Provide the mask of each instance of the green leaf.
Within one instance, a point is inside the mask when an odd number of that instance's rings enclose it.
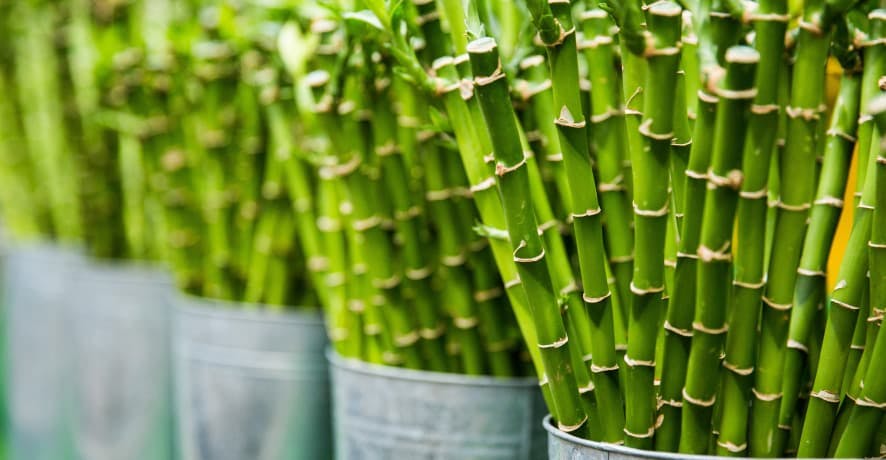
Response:
[[[368,27],[380,32],[384,32],[386,29],[376,14],[369,10],[360,10],[362,11],[344,13],[343,17],[350,30],[360,30],[360,27]],[[359,27],[356,29],[351,29],[351,27]]]

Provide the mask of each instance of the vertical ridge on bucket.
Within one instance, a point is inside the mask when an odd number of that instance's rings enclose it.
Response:
[[[176,364],[176,392],[180,439],[180,458],[224,460],[255,459],[322,459],[331,457],[331,446],[327,368],[323,355],[327,342],[321,316],[318,311],[269,312],[250,305],[182,296],[177,303],[174,339],[174,353]]]
[[[6,373],[7,383],[6,394],[9,410],[10,458],[25,460],[56,460],[67,456],[69,447],[65,424],[65,415],[69,397],[68,386],[69,362],[66,343],[67,338],[63,320],[66,310],[72,307],[70,276],[76,264],[80,264],[80,255],[73,250],[47,244],[12,246],[6,255],[4,275],[6,316]]]
[[[74,437],[75,458],[94,460],[162,460],[170,458],[172,452],[171,369],[169,346],[170,310],[173,290],[172,279],[161,268],[129,262],[89,261],[75,275],[78,303],[65,322],[71,327],[71,347],[73,356],[71,426]]]
[[[398,458],[421,459],[539,459],[545,456],[545,437],[537,422],[545,411],[537,381],[532,378],[505,378],[481,377],[413,370],[374,365],[340,357],[331,351],[327,353],[330,361],[333,384],[333,404],[335,428],[336,458],[343,460],[365,460]]]

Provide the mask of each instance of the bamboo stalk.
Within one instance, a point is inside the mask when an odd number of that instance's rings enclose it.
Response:
[[[693,335],[683,396],[682,426],[679,450],[686,453],[706,453],[719,381],[720,355],[728,328],[726,304],[729,298],[732,233],[740,189],[745,181],[741,167],[746,134],[750,117],[750,106],[757,93],[754,83],[754,74],[761,55],[751,47],[732,47],[725,53],[726,73],[717,90],[719,100],[714,131],[714,145],[709,173],[698,257],[696,306],[693,324]]]

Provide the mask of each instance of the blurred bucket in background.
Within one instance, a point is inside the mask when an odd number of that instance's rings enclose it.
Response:
[[[75,250],[47,244],[12,245],[5,254],[3,274],[6,340],[6,391],[9,419],[9,436],[10,458],[17,460],[55,460],[69,458],[70,450],[65,414],[68,409],[70,384],[68,377],[71,361],[68,344],[68,328],[65,323],[66,311],[74,307],[75,298],[71,276],[84,264],[82,256]]]
[[[70,426],[73,437],[74,458],[86,460],[163,460],[171,458],[172,448],[170,328],[170,316],[174,287],[170,276],[159,267],[129,262],[110,262],[89,260],[72,276],[77,286],[77,303],[68,318],[71,340],[72,369],[71,373],[72,395]]]
[[[539,422],[547,412],[536,378],[498,378],[413,370],[371,364],[341,357],[329,351],[333,382],[336,458],[344,460],[425,459],[487,459],[516,460],[543,459],[546,455],[546,435]]]
[[[174,342],[176,397],[176,414],[179,426],[180,457],[184,460],[271,460],[294,459],[317,460],[331,457],[331,429],[329,409],[329,377],[324,352],[328,342],[319,310],[301,310],[271,311],[265,306],[181,296],[177,302]]]

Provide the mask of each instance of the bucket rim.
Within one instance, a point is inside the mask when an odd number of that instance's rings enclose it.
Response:
[[[534,377],[498,377],[485,375],[481,376],[410,369],[369,363],[353,358],[347,358],[339,355],[332,347],[328,347],[325,353],[328,360],[333,367],[369,376],[379,376],[393,379],[427,383],[444,384],[463,386],[509,388],[538,388],[538,379]]]
[[[295,306],[287,306],[282,310],[278,310],[279,306],[271,306],[267,304],[243,302],[205,297],[181,292],[176,292],[176,309],[189,315],[259,323],[279,323],[300,324],[314,326],[324,324],[323,313],[319,307]]]
[[[549,414],[544,417],[543,422],[544,429],[552,436],[566,442],[597,450],[626,456],[630,458],[643,459],[678,460],[682,459],[695,460],[722,460],[728,458],[723,456],[688,454],[668,452],[651,451],[627,447],[626,446],[583,439],[559,430],[552,422],[552,416]],[[795,460],[797,459],[784,458],[779,460]]]

